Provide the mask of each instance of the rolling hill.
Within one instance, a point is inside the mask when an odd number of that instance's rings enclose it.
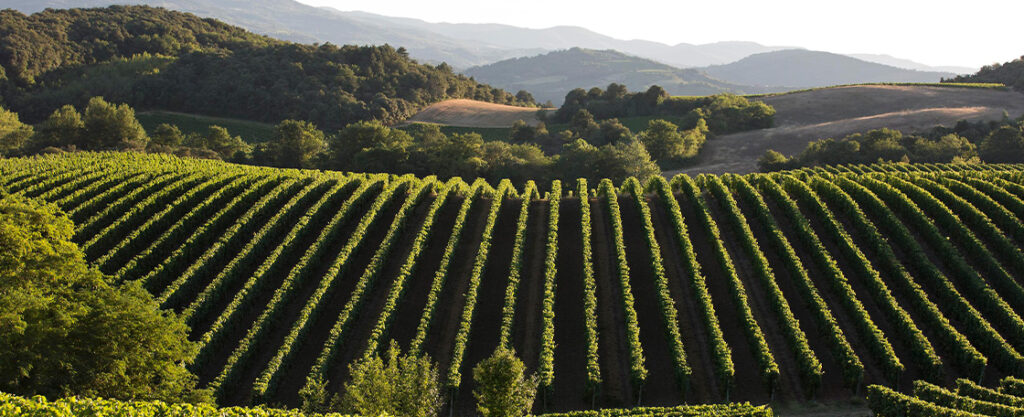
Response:
[[[299,389],[319,379],[337,393],[352,360],[378,351],[392,340],[437,359],[455,415],[473,412],[472,367],[502,343],[515,348],[530,372],[537,371],[545,398],[535,403],[536,413],[629,405],[669,405],[743,401],[799,404],[850,403],[870,383],[905,390],[916,379],[1024,376],[1024,322],[1016,313],[1024,308],[1024,272],[1021,165],[884,165],[840,167],[770,175],[653,178],[645,184],[630,178],[621,185],[567,181],[515,189],[506,180],[497,185],[355,173],[283,170],[143,154],[81,153],[0,160],[0,188],[53,203],[76,223],[75,238],[90,263],[119,280],[136,281],[187,322],[199,349],[188,366],[223,405],[300,404]]]
[[[377,120],[390,124],[406,119],[422,107],[449,98],[465,98],[509,104],[518,102],[511,94],[454,73],[450,67],[420,64],[411,59],[405,50],[389,46],[319,45],[291,43],[260,35],[214,20],[176,11],[145,6],[112,6],[104,8],[58,10],[50,9],[29,16],[10,10],[0,11],[0,66],[3,70],[0,85],[5,106],[35,124],[66,103],[82,108],[91,96],[102,96],[111,102],[126,103],[140,110],[161,110],[273,123],[288,119],[307,120],[324,129],[338,129],[356,120]]]
[[[751,55],[796,47],[768,46],[748,41],[734,41],[699,44],[680,43],[672,45],[644,40],[625,40],[613,38],[581,27],[563,26],[541,29],[533,29],[497,24],[466,24],[434,23],[416,19],[392,17],[362,12],[313,7],[291,0],[7,0],[1,6],[32,13],[48,8],[101,7],[116,4],[144,4],[193,13],[205,17],[212,17],[260,34],[301,43],[330,42],[335,44],[404,46],[416,60],[433,64],[445,62],[457,69],[484,65],[511,58],[537,55],[546,52],[577,47],[602,50],[611,49],[682,68],[727,64]],[[887,63],[898,67],[929,70],[928,66],[888,57],[868,54],[866,60]]]
[[[216,18],[261,34],[301,43],[328,42],[336,44],[401,46],[407,48],[415,59],[434,64],[445,62],[459,69],[486,64],[514,57],[529,56],[552,50],[579,47],[599,49],[615,49],[678,66],[702,66],[732,62],[752,53],[783,49],[749,42],[724,42],[701,45],[683,44],[673,45],[641,40],[620,40],[579,27],[563,26],[544,29],[529,29],[506,25],[429,23],[421,20],[391,17],[362,12],[313,7],[291,0],[9,0],[2,5],[30,14],[48,8],[104,7],[115,4],[148,5],[193,13],[200,16]]]
[[[769,88],[757,88],[734,84],[716,79],[694,69],[681,69],[646,59],[628,55],[612,50],[597,50],[574,48],[526,58],[515,58],[484,66],[471,68],[463,72],[479,81],[489,83],[511,91],[529,90],[540,103],[550,100],[557,105],[563,101],[567,93],[575,88],[607,87],[611,83],[624,84],[631,91],[642,91],[652,85],[659,85],[672,95],[706,95],[724,92],[737,93],[758,93],[777,90]]]
[[[1019,91],[1024,91],[1024,55],[1023,57],[1004,63],[998,63],[981,68],[977,73],[959,76],[950,80],[951,82],[984,83],[1001,83],[1011,87]]]
[[[721,136],[708,141],[697,164],[681,171],[693,175],[700,173],[748,173],[757,171],[757,159],[770,148],[787,155],[793,155],[803,150],[810,141],[826,138],[840,138],[849,134],[882,128],[891,128],[908,132],[930,129],[938,125],[950,126],[961,120],[1001,120],[1005,111],[1013,118],[1024,114],[1024,94],[996,89],[931,86],[856,85],[827,88],[768,96],[759,99],[775,108],[775,126],[771,128]]]
[[[845,55],[865,61],[877,63],[894,67],[913,70],[931,72],[947,72],[957,74],[967,74],[977,72],[978,68],[955,66],[931,66],[910,60],[895,57],[885,54],[847,54]]]
[[[757,86],[769,86],[799,88],[819,87],[850,84],[895,82],[902,83],[937,83],[940,79],[954,77],[953,73],[908,70],[861,60],[847,56],[825,52],[796,49],[785,50],[755,54],[729,64],[706,67],[699,69],[713,77],[735,84]]]
[[[245,28],[256,33],[300,43],[321,43],[328,42],[338,45],[391,45],[395,47],[403,46],[413,52],[413,57],[419,60],[436,64],[442,62],[461,68],[521,55],[542,52],[537,48],[522,50],[500,48],[480,42],[469,42],[445,37],[431,31],[405,26],[398,26],[337,11],[310,6],[291,0],[34,0],[9,0],[2,6],[33,14],[46,8],[68,9],[73,8],[104,7],[117,4],[146,5],[191,13],[204,17],[210,17]]]

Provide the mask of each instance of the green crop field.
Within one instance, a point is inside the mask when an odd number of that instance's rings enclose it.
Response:
[[[201,348],[189,365],[222,405],[299,404],[299,389],[318,378],[336,392],[348,375],[346,364],[393,341],[436,359],[457,415],[474,409],[472,367],[501,344],[512,347],[539,376],[543,398],[534,405],[537,413],[620,407],[739,402],[847,401],[868,392],[879,407],[909,400],[892,390],[920,389],[922,401],[964,403],[914,380],[943,384],[961,378],[990,385],[1007,376],[1024,377],[1024,221],[1024,165],[881,164],[818,168],[771,174],[629,179],[623,183],[571,181],[513,187],[508,183],[275,169],[129,153],[81,153],[0,160],[0,189],[51,202],[69,214],[77,226],[75,240],[96,268],[121,280],[138,281],[166,307],[184,317]],[[4,397],[2,403],[28,400]]]
[[[221,126],[228,130],[232,135],[239,136],[248,143],[257,143],[272,140],[274,132],[274,125],[245,120],[214,117],[172,112],[156,111],[148,111],[135,114],[137,118],[147,132],[152,133],[159,124],[165,123],[176,126],[184,133],[194,133],[205,134],[211,125]]]

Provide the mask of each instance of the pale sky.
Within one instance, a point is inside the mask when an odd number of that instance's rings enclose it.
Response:
[[[883,0],[772,0],[752,1],[730,0],[621,0],[613,1],[591,0],[359,0],[297,0],[310,5],[332,7],[344,11],[357,10],[391,16],[416,18],[432,22],[471,23],[499,23],[532,28],[543,28],[562,25],[581,26],[619,39],[645,39],[671,44],[684,42],[695,44],[735,40],[752,41],[767,45],[795,46],[838,53],[871,53],[886,54],[930,65],[978,66],[1015,59],[1024,54],[1024,0],[925,1]]]

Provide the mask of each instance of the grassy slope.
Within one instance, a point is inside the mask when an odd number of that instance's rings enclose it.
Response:
[[[225,128],[233,135],[241,136],[244,141],[251,143],[259,143],[272,139],[274,131],[274,126],[270,124],[240,119],[224,118],[174,112],[159,111],[138,112],[136,116],[147,132],[153,132],[158,125],[164,123],[175,125],[184,133],[197,133],[204,134],[210,126],[220,126]]]

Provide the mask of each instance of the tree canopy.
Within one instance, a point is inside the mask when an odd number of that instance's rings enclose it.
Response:
[[[979,158],[986,162],[1024,162],[1024,137],[1021,120],[1008,120],[976,123],[962,121],[950,128],[938,126],[930,131],[910,134],[891,129],[879,129],[849,135],[840,139],[827,138],[809,142],[801,153],[788,158],[776,151],[769,150],[758,161],[761,170],[766,171],[795,168],[805,166],[864,163],[880,161],[905,161],[919,163],[941,163],[973,160]]]
[[[51,398],[72,395],[95,396],[118,399],[178,401],[209,401],[208,393],[195,390],[196,378],[180,365],[193,355],[196,345],[188,340],[186,325],[170,313],[161,312],[150,294],[136,283],[116,285],[85,262],[83,252],[70,240],[74,230],[71,221],[54,207],[19,197],[6,195],[0,198],[0,275],[0,391],[26,395],[44,395]]]

